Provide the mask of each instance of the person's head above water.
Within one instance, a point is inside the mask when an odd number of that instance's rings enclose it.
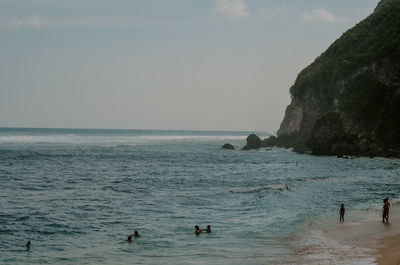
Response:
[[[30,248],[31,242],[29,239],[26,244],[26,247],[29,248]]]
[[[134,232],[134,236],[137,237],[139,237],[140,236],[138,232],[138,231],[135,230]]]
[[[199,226],[197,225],[195,225],[195,229],[198,230],[199,230]]]
[[[127,239],[128,242],[132,242],[132,236],[129,235]]]
[[[211,226],[209,225],[208,224],[206,229],[207,233],[211,233]]]

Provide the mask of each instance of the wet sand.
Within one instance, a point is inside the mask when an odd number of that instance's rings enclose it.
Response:
[[[388,224],[382,222],[378,211],[376,215],[376,221],[366,220],[345,222],[329,230],[325,231],[327,237],[336,241],[340,244],[346,245],[352,247],[371,249],[369,250],[376,255],[376,264],[383,265],[400,265],[400,212],[398,208],[392,207]]]
[[[381,241],[381,243],[385,246],[380,249],[379,250],[379,256],[376,261],[380,265],[399,265],[400,263],[400,235],[395,235],[397,236],[388,237]]]

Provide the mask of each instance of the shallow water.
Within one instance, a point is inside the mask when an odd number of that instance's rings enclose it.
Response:
[[[379,204],[384,197],[397,198],[400,190],[400,161],[380,158],[339,159],[334,157],[319,157],[295,154],[289,150],[274,148],[255,151],[233,151],[219,149],[227,141],[239,148],[244,145],[247,132],[148,131],[126,130],[6,129],[0,130],[0,264],[7,264],[162,264],[265,264],[284,263],[293,253],[293,239],[312,224],[333,216],[339,209],[340,203],[344,202],[347,212],[366,210]],[[197,223],[202,228],[209,223],[214,231],[210,234],[194,235],[194,227]],[[143,236],[130,245],[123,240],[136,229]],[[27,240],[32,240],[32,249],[26,250],[24,246]]]

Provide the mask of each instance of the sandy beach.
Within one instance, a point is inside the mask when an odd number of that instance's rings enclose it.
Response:
[[[383,247],[380,248],[378,254],[379,252],[379,256],[377,259],[377,263],[380,265],[396,265],[400,264],[400,236],[399,234],[394,236],[385,238],[380,241],[382,242],[380,242]]]
[[[375,264],[384,265],[396,265],[400,264],[400,212],[398,207],[392,207],[389,220],[389,223],[382,223],[378,211],[376,213],[376,220],[370,220],[370,216],[364,220],[345,222],[331,229],[326,230],[325,233],[327,237],[334,240],[341,245],[346,245],[352,248],[358,248],[369,249],[371,254],[375,256]]]
[[[370,209],[359,211],[347,211],[345,218],[345,222],[339,224],[339,216],[333,215],[324,220],[322,223],[313,223],[306,233],[301,232],[299,236],[293,239],[293,259],[288,260],[285,264],[307,265],[316,264],[320,265],[324,264],[347,265],[400,265],[400,209],[395,201],[391,208],[389,219],[389,223],[382,223],[381,216],[381,211],[377,205]]]

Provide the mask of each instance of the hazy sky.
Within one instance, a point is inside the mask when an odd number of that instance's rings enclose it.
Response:
[[[347,29],[353,26],[372,12],[379,0],[114,0],[0,0],[0,126],[88,128],[177,129],[266,131],[273,133],[277,130],[284,115],[284,111],[290,100],[289,89],[300,70],[309,64]]]

